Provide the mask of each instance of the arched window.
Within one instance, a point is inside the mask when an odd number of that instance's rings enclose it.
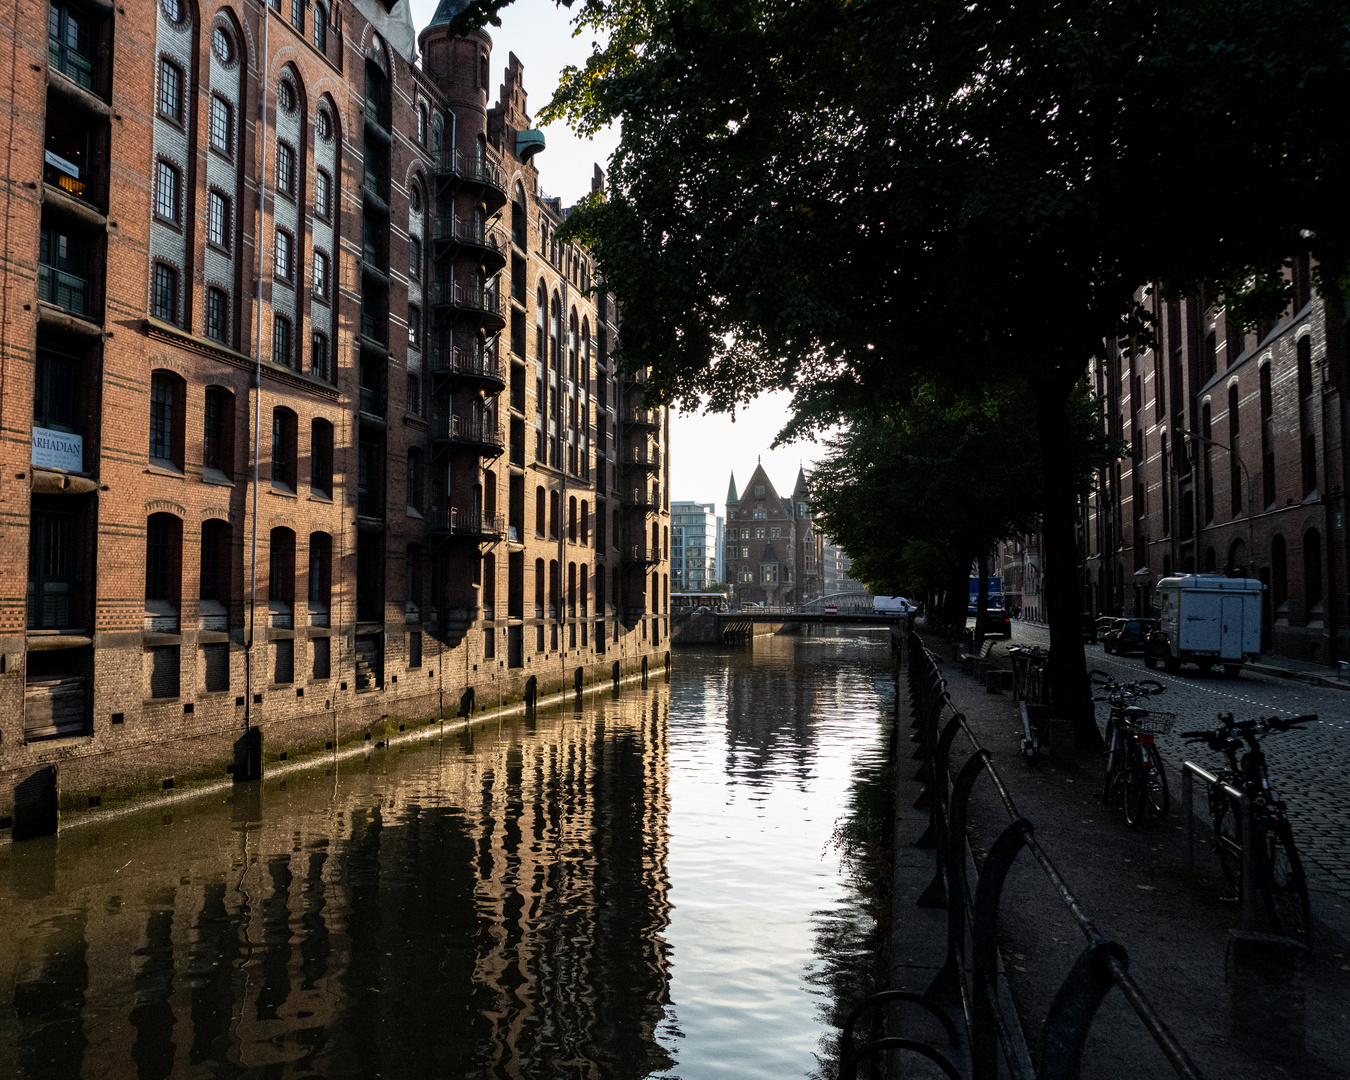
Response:
[[[527,247],[527,240],[528,226],[526,214],[524,191],[522,186],[518,181],[514,187],[511,211],[512,240],[515,245],[523,250]]]
[[[580,506],[580,539],[582,544],[589,544],[590,538],[590,521],[589,504],[587,500],[582,500]]]
[[[182,521],[177,516],[167,513],[155,513],[146,520],[145,593],[147,620],[146,629],[158,632],[177,632],[181,597],[181,561]],[[169,620],[174,624],[171,630],[166,629]]]
[[[297,487],[297,418],[295,413],[288,408],[278,407],[273,409],[271,471],[271,481],[273,488],[294,493]]]
[[[152,464],[179,470],[183,469],[185,397],[186,385],[183,379],[175,373],[163,370],[152,371],[150,404],[149,457]]]
[[[559,614],[559,606],[561,602],[560,592],[561,588],[559,564],[557,560],[549,560],[549,618],[557,618]]]
[[[309,535],[309,547],[307,597],[311,625],[322,626],[329,625],[332,583],[332,538],[327,532],[314,532]]]
[[[208,519],[202,523],[201,534],[199,574],[199,607],[200,629],[221,632],[228,630],[228,608],[231,598],[230,558],[232,547],[232,532],[228,521],[221,519]]]
[[[577,564],[569,561],[567,572],[567,617],[572,618],[577,617]]]
[[[1305,534],[1303,540],[1303,564],[1304,586],[1307,619],[1309,623],[1321,623],[1323,596],[1322,557],[1320,533],[1315,529],[1310,529]]]
[[[311,468],[310,482],[311,494],[324,498],[331,498],[333,471],[333,425],[324,419],[314,419],[311,424],[310,462]]]
[[[537,374],[542,377],[547,363],[548,357],[546,327],[546,315],[548,304],[546,289],[544,284],[541,280],[537,290],[536,301],[536,348]]]
[[[495,619],[495,592],[496,578],[495,555],[490,552],[483,556],[481,605],[483,609],[483,618],[490,620]]]
[[[574,497],[569,497],[568,510],[568,540],[572,542],[576,542],[578,538],[578,500]]]
[[[1276,620],[1283,618],[1287,621],[1288,611],[1288,584],[1286,543],[1282,535],[1277,535],[1271,540],[1271,604]]]
[[[583,563],[580,567],[580,584],[579,588],[580,600],[580,616],[584,618],[588,617],[589,577],[589,569],[587,565]]]
[[[417,142],[423,147],[427,146],[429,137],[428,111],[425,104],[419,103],[417,107]]]
[[[407,482],[406,505],[408,509],[421,514],[423,506],[423,472],[421,450],[414,448],[407,452]]]
[[[539,486],[536,491],[536,534],[541,537],[545,535],[546,529],[546,496],[544,487]]]
[[[328,16],[326,6],[322,3],[316,3],[315,8],[313,32],[313,45],[320,53],[326,53]]]
[[[550,310],[549,339],[549,359],[552,366],[555,370],[561,368],[561,302],[558,294],[554,293],[551,303]]]
[[[581,325],[581,360],[580,381],[583,388],[588,388],[592,373],[591,338],[588,319],[583,317]]]
[[[234,396],[229,390],[216,386],[206,388],[204,397],[202,449],[204,474],[219,479],[228,479],[233,475],[234,461]]]
[[[576,312],[574,308],[569,316],[568,337],[568,378],[574,383],[579,379],[578,366],[578,322]]]
[[[536,618],[543,618],[545,613],[545,601],[544,560],[540,558],[535,560],[535,612]]]
[[[272,615],[272,625],[290,628],[295,598],[295,533],[287,527],[276,527],[271,530],[269,541],[269,573],[268,592],[269,610]]]
[[[560,535],[560,499],[558,491],[549,491],[549,538],[556,540]]]

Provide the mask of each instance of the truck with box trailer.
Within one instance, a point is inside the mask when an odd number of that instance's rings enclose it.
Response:
[[[1237,677],[1244,662],[1258,658],[1261,649],[1263,584],[1257,579],[1228,577],[1215,574],[1190,574],[1161,578],[1154,593],[1158,625],[1148,638],[1144,650],[1145,665],[1151,668],[1160,665],[1174,673],[1182,663],[1195,663],[1203,672],[1221,664],[1230,677]]]

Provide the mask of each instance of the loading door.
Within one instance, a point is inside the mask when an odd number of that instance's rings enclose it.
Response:
[[[1238,660],[1242,658],[1244,605],[1242,596],[1224,596],[1222,599],[1220,653],[1223,660]]]

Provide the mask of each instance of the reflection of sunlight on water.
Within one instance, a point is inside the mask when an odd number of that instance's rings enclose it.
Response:
[[[822,919],[852,903],[829,838],[856,768],[881,752],[877,712],[887,693],[885,640],[856,636],[763,640],[750,652],[679,653],[672,683],[588,696],[580,706],[499,721],[211,796],[0,851],[0,895],[8,920],[0,946],[0,1074],[65,1079],[76,1076],[475,1077],[806,1076],[822,1029],[811,973]]]
[[[821,920],[836,912],[851,925],[857,922],[856,904],[829,841],[856,769],[883,753],[879,715],[891,698],[886,638],[858,634],[844,647],[833,637],[757,639],[752,652],[680,653],[672,692],[670,730],[670,857],[671,1028],[682,1033],[676,1042],[664,1026],[658,1032],[679,1062],[669,1076],[803,1077],[811,1072],[824,1025],[818,996],[828,988],[811,975],[824,964],[816,955]],[[706,705],[712,695],[725,702],[720,730],[708,731]]]

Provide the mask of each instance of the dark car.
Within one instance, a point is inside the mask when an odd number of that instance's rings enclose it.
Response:
[[[1153,631],[1156,621],[1151,619],[1127,619],[1121,618],[1115,620],[1111,629],[1102,636],[1103,650],[1108,653],[1123,654],[1135,651],[1143,652],[1149,635]]]
[[[1095,635],[1094,640],[1100,641],[1108,631],[1112,629],[1117,621],[1117,617],[1111,616],[1100,616],[1095,621]]]
[[[1006,609],[990,607],[986,611],[986,633],[991,634],[997,633],[1006,638],[1011,638],[1012,634],[1011,621]]]

